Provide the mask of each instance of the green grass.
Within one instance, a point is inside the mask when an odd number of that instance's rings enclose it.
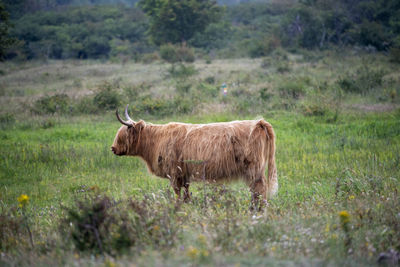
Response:
[[[400,197],[400,150],[399,73],[383,55],[342,56],[330,51],[321,53],[319,59],[308,62],[298,55],[289,55],[288,59],[266,58],[262,60],[239,59],[214,61],[210,64],[195,62],[193,76],[176,79],[168,74],[169,65],[158,62],[148,65],[129,63],[123,67],[115,64],[92,62],[34,62],[23,64],[4,63],[0,68],[7,70],[0,80],[0,189],[1,265],[128,265],[132,263],[142,266],[177,265],[349,265],[362,266],[376,264],[380,254],[391,250],[400,251]],[[275,127],[277,147],[276,158],[279,182],[278,195],[269,201],[269,206],[261,213],[250,212],[250,191],[241,181],[225,185],[191,184],[192,202],[177,204],[168,180],[151,176],[140,158],[115,157],[109,150],[119,126],[113,111],[99,110],[92,114],[68,112],[69,108],[84,98],[90,104],[97,89],[104,81],[109,82],[112,92],[119,94],[123,103],[131,103],[132,117],[156,123],[175,121],[198,123],[218,122],[263,117]],[[108,203],[103,214],[109,226],[99,227],[105,253],[101,254],[96,246],[82,252],[73,241],[77,223],[96,208],[97,202]],[[384,69],[383,80],[359,94],[338,89],[338,78],[345,77],[361,90],[364,81],[354,73],[367,65],[372,70]],[[70,98],[67,108],[54,114],[32,113],[32,104],[46,93],[66,93]],[[188,113],[178,112],[174,98],[193,105]],[[140,104],[148,109],[165,98],[166,110],[140,110]],[[29,203],[21,210],[16,199],[22,194],[29,195]],[[229,85],[227,97],[222,97],[218,87],[225,81]],[[341,211],[349,212],[350,221],[346,222],[338,216]],[[289,67],[284,71],[277,71],[279,63]],[[69,210],[77,211],[79,216],[73,217]],[[29,230],[32,234],[33,248],[29,238]],[[140,99],[146,99],[148,106],[143,105]]]
[[[180,211],[184,216],[174,213],[170,216],[179,216],[180,226],[176,245],[160,250],[151,245],[142,250],[134,252],[137,263],[146,264],[149,254],[155,257],[150,263],[155,265],[166,260],[168,265],[178,263],[231,264],[239,262],[243,264],[315,263],[324,262],[355,264],[374,263],[380,253],[392,248],[399,249],[399,200],[397,193],[400,189],[399,173],[400,153],[400,121],[398,113],[389,114],[351,115],[334,124],[290,113],[265,118],[274,125],[277,137],[277,164],[280,187],[278,195],[270,201],[270,205],[263,213],[253,214],[248,210],[250,193],[243,183],[230,184],[222,195],[212,185],[194,184],[192,188],[193,198],[192,203],[184,204]],[[76,198],[81,198],[96,187],[103,193],[123,202],[130,198],[137,199],[149,198],[151,208],[163,210],[173,199],[164,196],[172,193],[167,181],[149,175],[143,162],[135,158],[116,157],[109,150],[115,133],[119,126],[118,122],[108,122],[108,116],[102,121],[89,122],[83,117],[71,123],[67,118],[62,118],[51,127],[43,129],[39,120],[27,128],[23,121],[1,131],[0,163],[1,203],[3,211],[17,206],[17,197],[25,193],[31,198],[27,208],[35,242],[45,247],[55,242],[61,247],[62,241],[57,233],[60,221],[66,215],[63,206],[73,206]],[[40,252],[38,248],[32,250],[21,244],[9,251],[17,260],[2,259],[5,264],[17,263],[30,264],[20,256],[28,253],[37,264],[49,262],[72,264],[75,260],[73,247],[57,258],[43,261],[42,257],[52,257],[56,250],[47,248],[46,252]],[[341,229],[338,212],[346,209],[350,214],[352,244],[348,248],[343,244],[347,234]],[[130,254],[89,260],[84,252],[80,257],[88,264],[104,263],[110,261],[123,264],[127,262]],[[192,118],[192,122],[224,121],[230,117],[214,115],[210,117]]]

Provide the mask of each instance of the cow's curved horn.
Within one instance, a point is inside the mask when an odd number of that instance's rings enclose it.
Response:
[[[130,127],[132,126],[132,123],[129,123],[121,119],[118,112],[118,108],[116,111],[117,120],[118,119],[121,124],[122,122],[122,124],[127,126]]]
[[[127,104],[125,109],[125,113],[124,113],[126,118],[130,121],[134,122],[130,117],[128,113],[128,108],[129,104]]]

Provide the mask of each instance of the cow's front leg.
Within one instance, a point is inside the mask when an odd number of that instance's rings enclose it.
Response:
[[[174,191],[177,196],[177,200],[178,202],[181,198],[181,189],[183,185],[182,184],[182,179],[178,178],[171,178],[170,181],[170,183]]]

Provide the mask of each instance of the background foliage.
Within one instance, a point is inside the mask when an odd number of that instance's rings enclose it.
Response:
[[[358,1],[268,1],[246,2],[222,8],[211,1],[158,1],[144,0],[135,5],[131,2],[118,1],[119,5],[112,5],[113,1],[95,1],[88,3],[82,2],[78,7],[76,1],[50,1],[44,2],[32,0],[21,0],[17,1],[4,1],[6,9],[11,15],[14,26],[11,30],[11,36],[21,41],[6,53],[7,58],[53,58],[57,59],[74,58],[126,58],[141,59],[147,53],[157,51],[160,46],[170,43],[180,43],[185,42],[198,49],[199,55],[212,52],[212,56],[227,57],[239,57],[246,56],[259,57],[267,55],[276,49],[282,47],[286,49],[326,49],[332,46],[361,46],[374,50],[387,51],[391,50],[394,60],[398,60],[396,52],[400,46],[400,6],[397,0],[379,1],[366,0]],[[148,44],[151,39],[156,46]]]

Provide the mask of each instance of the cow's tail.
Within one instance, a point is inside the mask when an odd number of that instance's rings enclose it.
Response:
[[[268,197],[271,197],[277,193],[278,189],[278,184],[277,171],[275,161],[275,134],[272,125],[269,123],[264,121],[264,126],[267,134],[268,150],[268,170],[267,185],[268,183],[267,193]]]

